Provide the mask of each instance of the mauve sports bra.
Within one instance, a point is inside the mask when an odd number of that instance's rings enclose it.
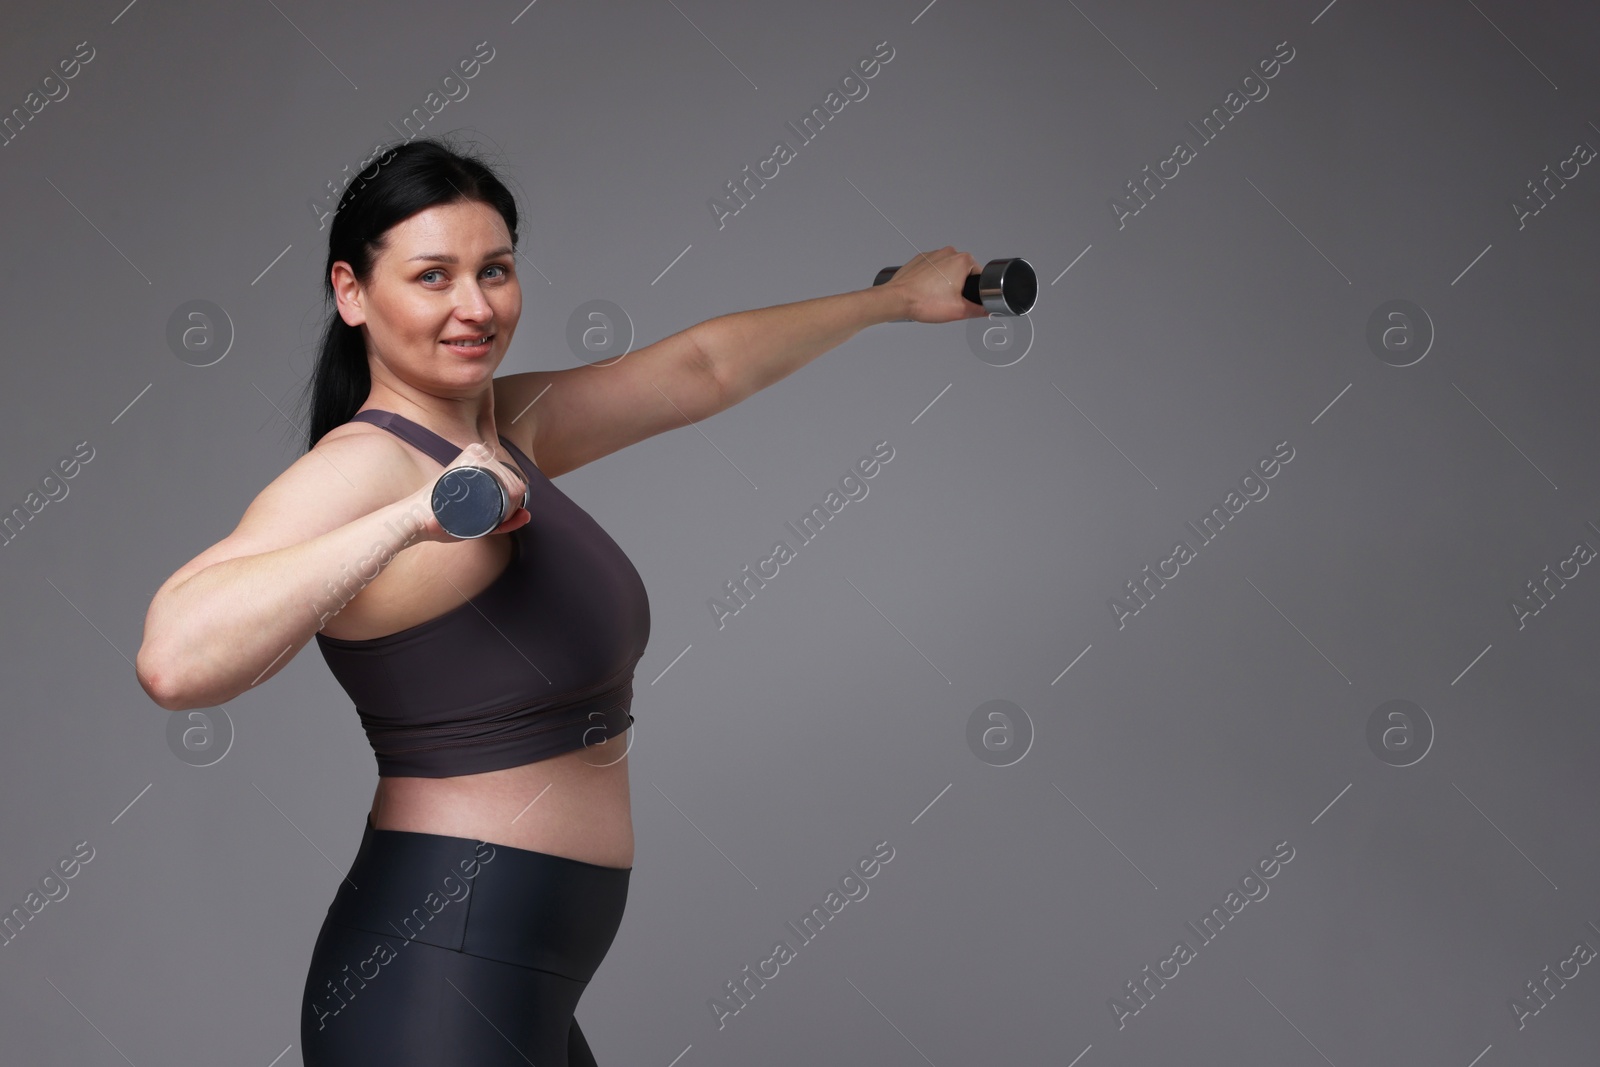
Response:
[[[550,482],[524,452],[501,436],[528,481],[530,522],[510,533],[513,554],[507,567],[484,591],[443,614],[400,631],[372,639],[350,640],[315,634],[330,671],[353,700],[383,776],[452,777],[522,765],[598,744],[630,727],[633,671],[649,640],[650,618],[646,588],[627,556],[595,520]],[[368,408],[352,417],[388,430],[444,465],[456,458],[463,449],[397,413]]]

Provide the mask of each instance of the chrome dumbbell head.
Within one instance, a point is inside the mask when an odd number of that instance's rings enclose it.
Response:
[[[461,539],[471,539],[485,536],[506,521],[518,505],[513,502],[493,472],[482,466],[461,466],[444,471],[435,483],[431,499],[433,513],[446,533]],[[528,489],[526,485],[519,506],[526,508],[528,504]]]

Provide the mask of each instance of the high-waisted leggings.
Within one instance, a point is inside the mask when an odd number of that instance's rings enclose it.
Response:
[[[631,868],[606,867],[555,855],[444,835],[374,829],[369,818],[354,863],[330,906],[313,951],[301,1010],[301,1051],[305,1067],[453,1065],[536,1067],[596,1067],[574,1013],[575,1006],[613,941],[623,915]]]

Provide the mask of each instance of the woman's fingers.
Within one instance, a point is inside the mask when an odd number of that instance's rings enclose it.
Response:
[[[900,269],[888,284],[902,284],[912,294],[911,319],[930,323],[945,322],[984,315],[982,307],[966,300],[962,294],[969,276],[979,271],[974,256],[947,245],[938,249],[916,255]]]
[[[449,468],[464,466],[474,466],[486,468],[494,474],[512,499],[520,501],[527,488],[527,483],[520,470],[509,466],[498,458],[489,447],[479,442],[475,442],[464,450],[449,464]]]

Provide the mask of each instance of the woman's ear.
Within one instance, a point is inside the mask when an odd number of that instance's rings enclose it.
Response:
[[[366,322],[365,312],[362,303],[364,296],[361,286],[347,262],[341,260],[335,263],[331,269],[330,280],[335,297],[337,310],[346,324],[352,326],[359,326]]]

